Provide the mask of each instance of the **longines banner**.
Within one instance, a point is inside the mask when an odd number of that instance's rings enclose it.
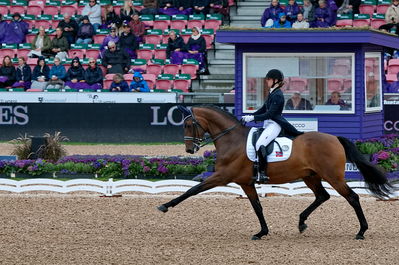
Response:
[[[394,134],[399,134],[399,95],[397,94],[385,94],[384,97],[384,120],[385,118],[384,127],[385,133],[389,134],[396,133]]]
[[[177,104],[160,104],[154,103],[148,104],[144,103],[128,104],[110,104],[104,103],[100,104],[84,103],[63,104],[15,103],[14,104],[0,103],[0,141],[7,141],[16,138],[21,134],[26,134],[36,136],[41,136],[47,132],[52,134],[56,131],[60,131],[73,142],[113,142],[117,143],[140,142],[170,142],[183,141],[182,114],[177,109]],[[234,104],[217,104],[222,108],[232,113],[234,110]]]

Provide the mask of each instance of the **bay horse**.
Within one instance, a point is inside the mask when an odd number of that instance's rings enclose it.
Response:
[[[346,138],[318,132],[308,132],[296,137],[293,141],[291,157],[285,161],[269,163],[267,169],[267,174],[271,180],[267,184],[280,184],[302,179],[313,192],[316,198],[299,216],[298,228],[300,233],[304,232],[307,227],[305,222],[311,213],[324,202],[331,197],[322,184],[322,180],[328,182],[339,194],[343,196],[354,209],[360,224],[360,229],[355,238],[364,240],[364,233],[369,228],[359,201],[359,197],[346,183],[344,178],[346,160],[355,163],[364,178],[367,187],[374,196],[381,197],[388,197],[392,192],[392,187],[387,180],[384,173],[365,159],[352,142]],[[264,217],[262,207],[255,186],[253,175],[253,162],[248,159],[246,153],[246,145],[248,133],[251,128],[245,126],[233,115],[215,106],[193,106],[191,110],[179,105],[179,109],[184,115],[184,139],[187,152],[192,154],[199,150],[204,141],[213,142],[216,148],[217,157],[215,167],[215,171],[210,177],[196,185],[180,196],[168,202],[157,207],[157,209],[165,213],[170,207],[174,207],[186,199],[199,193],[213,188],[217,186],[223,186],[232,182],[240,185],[247,196],[259,220],[261,228],[260,232],[252,236],[252,240],[257,240],[268,234],[269,230]],[[205,133],[209,133],[210,138],[204,138]]]

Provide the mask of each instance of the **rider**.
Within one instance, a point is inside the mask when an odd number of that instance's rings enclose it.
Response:
[[[267,86],[269,89],[269,94],[263,106],[251,115],[246,115],[242,117],[245,122],[257,121],[262,121],[264,122],[263,126],[264,130],[256,143],[256,149],[258,156],[258,162],[254,162],[258,170],[257,182],[264,183],[269,180],[265,173],[267,171],[266,150],[266,146],[278,136],[283,128],[285,134],[292,136],[297,136],[302,134],[281,115],[284,108],[284,97],[281,88],[284,84],[284,75],[280,70],[272,69],[266,75]]]

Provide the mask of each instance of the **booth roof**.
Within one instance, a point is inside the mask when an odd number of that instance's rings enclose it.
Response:
[[[311,44],[320,43],[353,44],[368,44],[382,46],[397,49],[399,49],[399,39],[397,35],[392,34],[368,28],[336,28],[306,29],[276,29],[254,28],[223,27],[216,33],[216,41],[220,43],[235,44],[253,44],[266,43],[271,44],[294,43],[307,43]]]

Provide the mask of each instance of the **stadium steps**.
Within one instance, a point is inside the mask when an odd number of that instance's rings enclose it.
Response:
[[[240,1],[237,5],[237,10],[235,15],[231,16],[231,26],[235,27],[260,28],[260,19],[266,7],[270,7],[270,0],[266,1],[252,0],[247,0],[244,2]]]

